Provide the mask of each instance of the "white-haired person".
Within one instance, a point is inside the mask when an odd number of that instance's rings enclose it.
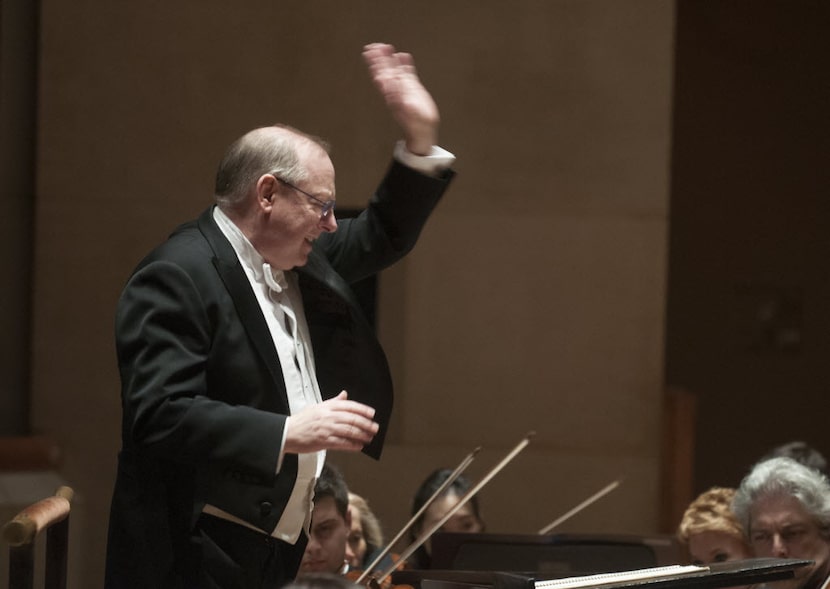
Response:
[[[775,589],[828,589],[830,578],[830,484],[824,475],[790,458],[772,458],[757,464],[741,483],[732,505],[734,513],[745,530],[756,556],[813,560],[814,564],[796,569],[794,579],[771,583]]]

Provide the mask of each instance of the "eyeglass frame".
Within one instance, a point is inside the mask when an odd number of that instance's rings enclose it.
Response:
[[[292,189],[304,195],[316,203],[321,206],[321,219],[325,219],[334,211],[336,204],[336,199],[325,201],[303,190],[291,183],[287,181],[272,171],[270,174],[278,181]]]

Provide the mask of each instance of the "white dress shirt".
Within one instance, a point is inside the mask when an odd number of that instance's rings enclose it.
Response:
[[[232,245],[243,268],[265,318],[280,361],[289,403],[290,414],[294,415],[309,405],[322,402],[316,377],[312,347],[296,276],[293,272],[273,271],[241,231],[217,206],[212,215],[220,229]],[[299,455],[297,479],[281,518],[274,530],[264,532],[289,543],[295,543],[302,529],[307,531],[310,522],[314,487],[323,466],[325,451]],[[208,504],[205,512],[251,527],[248,523]],[[283,450],[281,446],[277,470],[281,467]]]

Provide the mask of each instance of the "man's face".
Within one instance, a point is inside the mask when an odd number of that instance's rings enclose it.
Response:
[[[756,556],[761,557],[792,558],[814,560],[815,564],[795,570],[795,578],[790,581],[783,581],[775,584],[778,589],[792,589],[803,585],[814,576],[826,576],[830,565],[830,543],[822,534],[815,519],[809,514],[798,499],[789,495],[764,496],[754,503],[750,511],[750,524],[749,537]]]
[[[298,151],[308,174],[306,178],[293,187],[268,175],[261,177],[258,184],[265,196],[259,200],[261,214],[254,233],[250,238],[253,245],[273,268],[286,270],[306,264],[313,242],[324,232],[334,232],[337,226],[333,210],[325,217],[321,217],[321,205],[302,192],[306,192],[322,202],[334,199],[334,168],[327,154],[315,146],[307,146]]]
[[[351,521],[349,515],[344,518],[338,511],[333,497],[328,496],[315,500],[312,515],[312,521],[309,540],[300,567],[300,573],[340,573],[344,565],[347,539],[349,534]]]

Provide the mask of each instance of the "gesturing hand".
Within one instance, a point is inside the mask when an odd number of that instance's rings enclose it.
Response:
[[[285,453],[305,453],[323,450],[335,450],[358,451],[370,442],[379,429],[379,425],[373,421],[375,410],[371,407],[348,399],[346,390],[335,397],[308,407],[288,418],[286,429],[286,438],[284,448]]]
[[[375,43],[364,46],[363,56],[375,84],[379,90],[393,116],[403,130],[407,148],[411,153],[419,155],[427,155],[433,145],[437,144],[439,114],[437,106],[430,94],[421,82],[416,72],[413,57],[408,53],[396,52],[392,45]]]

